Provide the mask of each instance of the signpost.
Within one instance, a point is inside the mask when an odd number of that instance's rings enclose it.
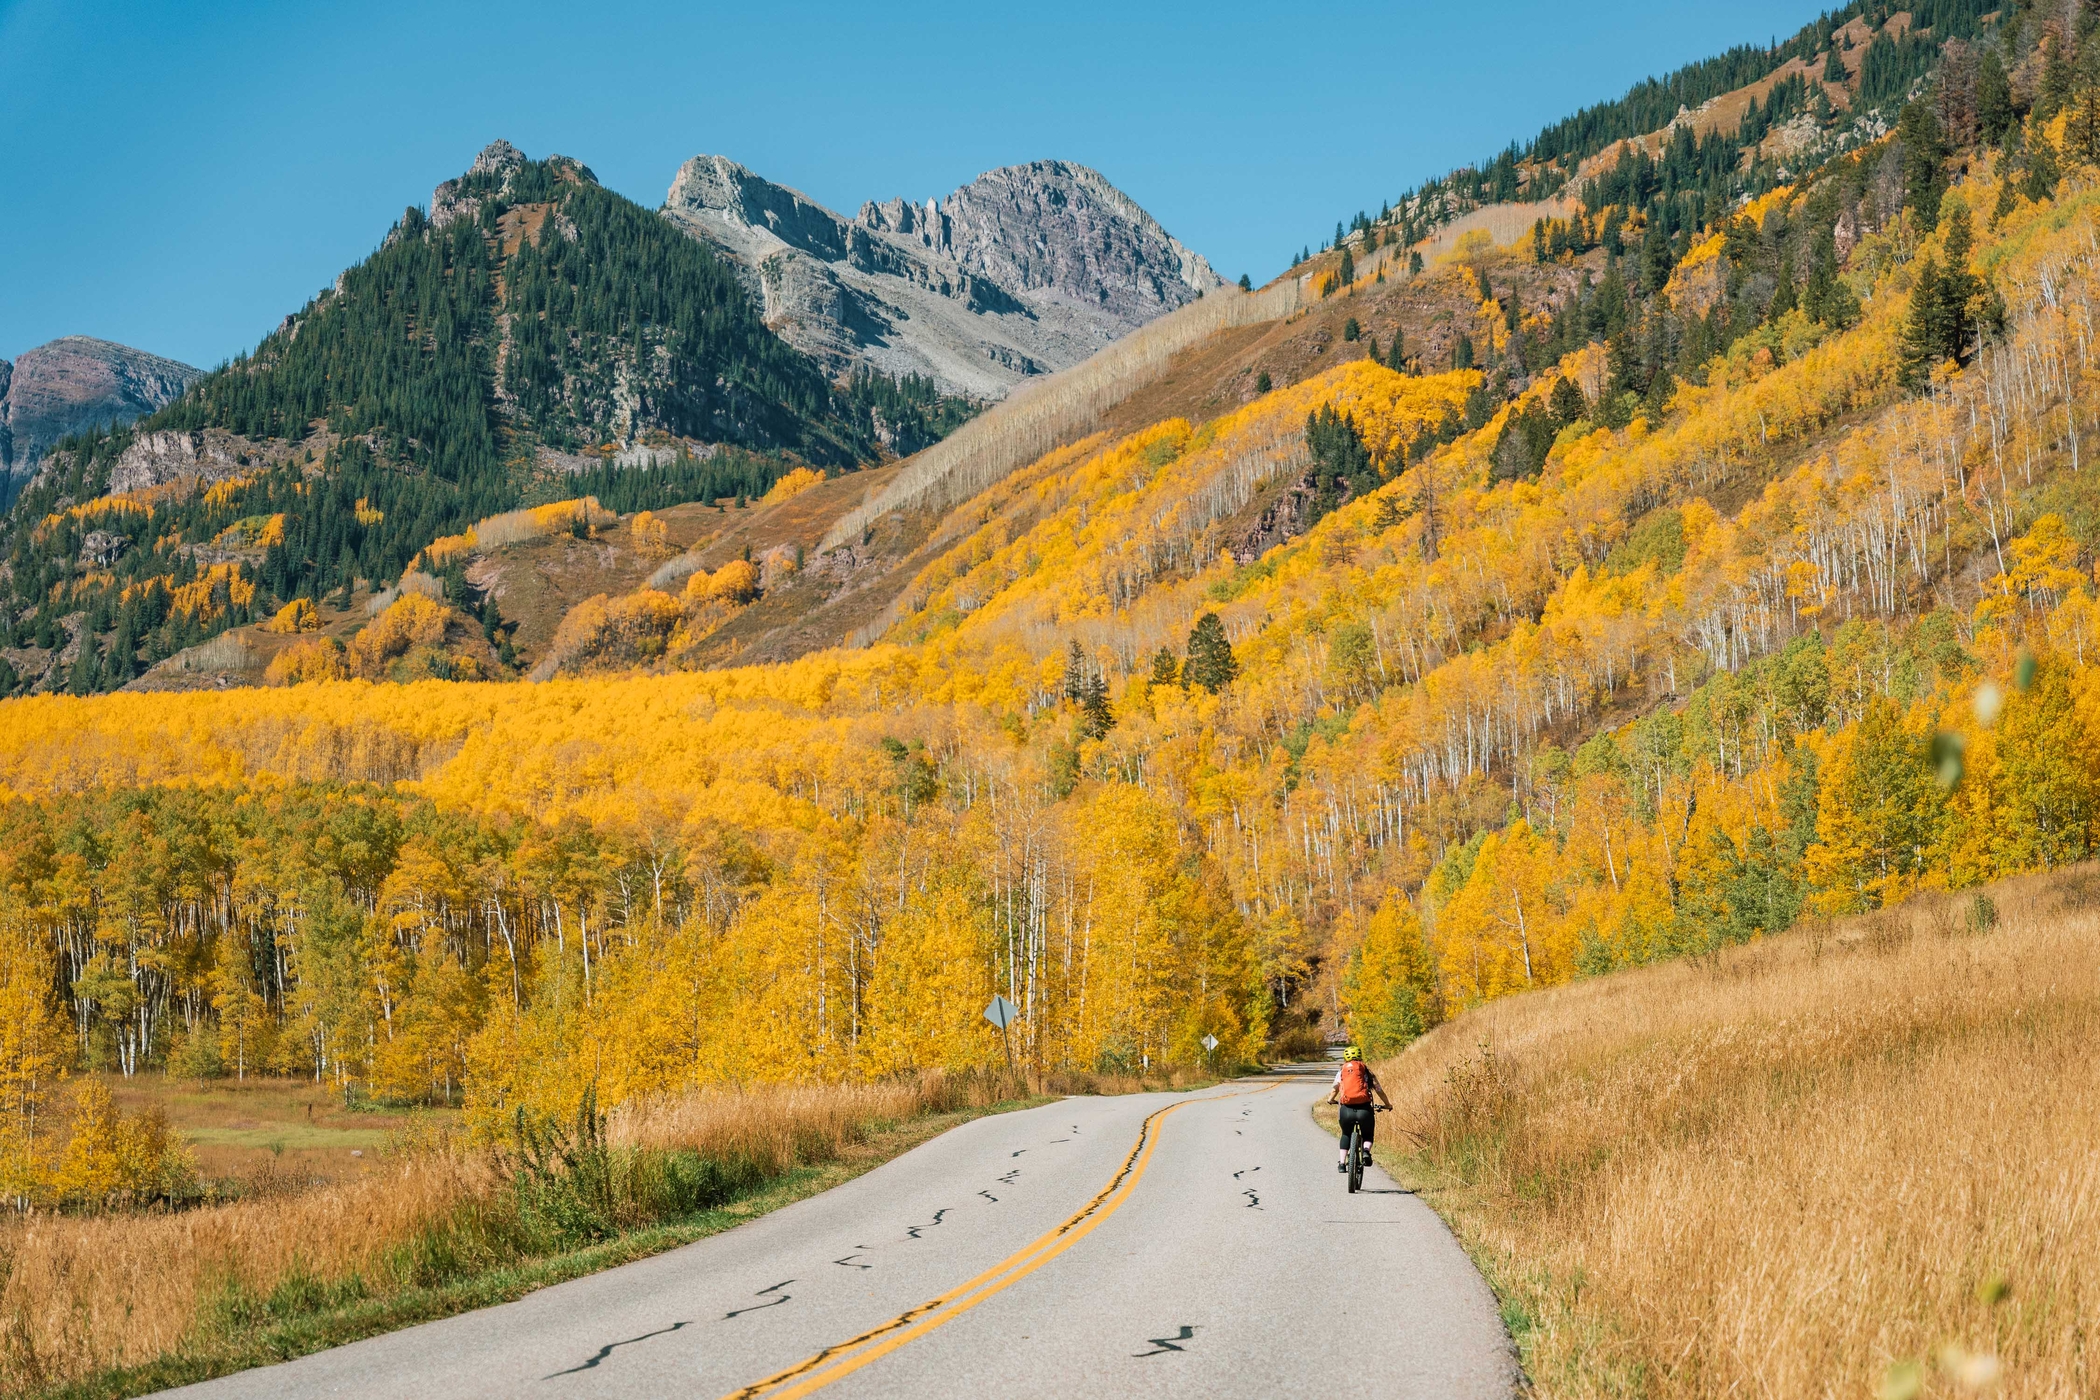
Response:
[[[1013,1063],[1008,1028],[1019,1015],[1019,1007],[1001,995],[996,995],[984,1011],[984,1018],[1000,1030],[1009,1071],[1013,1071]]]
[[[1219,1042],[1213,1034],[1206,1033],[1201,1042],[1206,1052],[1206,1062],[1208,1067],[1209,1061]]]

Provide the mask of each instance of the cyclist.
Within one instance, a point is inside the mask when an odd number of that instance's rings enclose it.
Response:
[[[1348,1168],[1348,1147],[1352,1129],[1360,1129],[1362,1142],[1367,1152],[1375,1137],[1375,1116],[1373,1097],[1389,1111],[1392,1106],[1382,1086],[1363,1058],[1359,1047],[1353,1045],[1345,1048],[1343,1061],[1336,1075],[1328,1102],[1339,1105],[1340,1133],[1338,1172],[1346,1172]]]

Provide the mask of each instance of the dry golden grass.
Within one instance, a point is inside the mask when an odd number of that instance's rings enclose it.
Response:
[[[1957,1395],[2070,1396],[2100,1394],[2100,1077],[2100,875],[2084,867],[1995,886],[1996,928],[1973,930],[1968,896],[1932,899],[1844,924],[1814,926],[1718,957],[1649,968],[1494,1003],[1444,1026],[1379,1069],[1398,1108],[1397,1165],[1453,1223],[1503,1293],[1539,1395],[1772,1396]]]
[[[265,1192],[235,1203],[177,1212],[89,1217],[41,1214],[0,1224],[0,1388],[11,1392],[73,1381],[212,1343],[209,1333],[272,1315],[273,1299],[335,1296],[380,1297],[470,1268],[499,1266],[518,1257],[515,1201],[489,1152],[441,1141],[397,1152],[363,1177],[301,1192]],[[710,1091],[672,1100],[626,1106],[610,1116],[606,1137],[615,1148],[688,1149],[710,1160],[754,1165],[764,1177],[835,1159],[882,1128],[932,1114],[986,1106],[1027,1092],[1019,1083],[935,1074],[904,1082]]]
[[[753,1088],[715,1087],[673,1097],[629,1102],[609,1116],[607,1137],[614,1146],[661,1149],[687,1148],[712,1159],[755,1161],[778,1173],[806,1163],[827,1161],[865,1137],[872,1124],[900,1122],[926,1114],[981,1107],[1027,1095],[1026,1086],[996,1078],[929,1071],[915,1079],[859,1084],[766,1085]]]
[[[370,1280],[397,1250],[471,1200],[494,1195],[498,1182],[486,1158],[421,1152],[358,1180],[294,1196],[272,1196],[169,1214],[76,1217],[45,1214],[11,1222],[0,1233],[0,1259],[7,1273],[0,1294],[0,1384],[12,1390],[78,1379],[108,1367],[139,1365],[185,1344],[213,1297],[234,1283],[266,1297],[294,1273],[334,1281],[356,1276]]]

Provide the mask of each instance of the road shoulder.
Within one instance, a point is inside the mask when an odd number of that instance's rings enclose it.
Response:
[[[1443,1179],[1417,1155],[1389,1140],[1373,1143],[1372,1159],[1395,1183],[1428,1206],[1444,1224],[1491,1291],[1522,1375],[1523,1394],[1532,1393],[1533,1357],[1541,1328],[1539,1306],[1547,1294],[1538,1281],[1530,1277],[1519,1259],[1487,1237],[1469,1203],[1467,1187]],[[1340,1142],[1338,1109],[1320,1100],[1313,1105],[1313,1120]],[[1388,1138],[1400,1131],[1388,1124]]]
[[[953,1128],[976,1119],[1055,1102],[1058,1096],[1040,1096],[924,1117],[870,1134],[828,1163],[797,1168],[729,1204],[680,1221],[639,1228],[602,1243],[430,1287],[412,1289],[278,1322],[221,1329],[211,1345],[169,1354],[141,1366],[115,1369],[68,1384],[26,1394],[41,1400],[119,1400],[210,1380],[257,1367],[275,1364],[397,1330],[512,1301],[547,1287],[624,1265],[719,1234],[855,1179]]]

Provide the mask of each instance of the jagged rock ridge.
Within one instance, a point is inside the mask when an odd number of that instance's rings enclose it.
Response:
[[[21,483],[33,475],[44,451],[64,437],[90,427],[128,423],[179,398],[203,373],[194,367],[119,344],[89,337],[70,335],[25,351],[12,366],[0,359],[0,505],[13,498]]]
[[[940,201],[868,203],[850,220],[719,155],[688,160],[673,181],[662,212],[678,227],[718,248],[738,268],[770,327],[838,376],[862,364],[893,375],[926,374],[948,392],[995,400],[1028,376],[1069,367],[1139,326],[1223,284],[1213,270],[1095,170],[1062,161],[1039,161],[989,172]]]

